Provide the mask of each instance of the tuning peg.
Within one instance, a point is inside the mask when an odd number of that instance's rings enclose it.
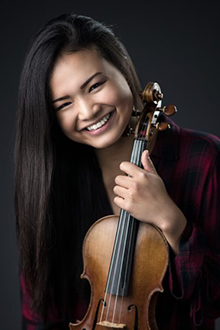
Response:
[[[170,116],[171,116],[177,112],[177,109],[175,105],[167,105],[169,106],[165,106],[162,108],[159,109],[165,113],[165,115]]]
[[[160,122],[159,124],[159,121],[156,125],[156,129],[160,131],[163,131],[171,127],[170,126],[168,123],[164,122]]]

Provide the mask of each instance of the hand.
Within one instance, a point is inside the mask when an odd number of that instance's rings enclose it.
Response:
[[[122,162],[119,168],[129,176],[120,175],[115,178],[116,185],[113,190],[117,196],[113,199],[116,205],[125,210],[138,220],[156,225],[158,227],[162,230],[168,241],[175,251],[178,252],[178,245],[181,234],[186,224],[186,219],[180,210],[168,195],[163,181],[157,173],[152,162],[149,157],[148,151],[144,151],[141,160],[144,168],[142,169],[132,163],[126,162]]]
[[[113,190],[116,195],[114,201],[119,207],[124,209],[130,213],[134,217],[141,221],[152,223],[162,229],[163,227],[164,215],[172,202],[167,192],[163,182],[159,175],[157,173],[152,162],[149,157],[148,152],[144,151],[142,155],[142,162],[144,169],[142,169],[132,163],[124,162],[120,164],[120,169],[129,176],[121,175],[117,176],[115,180],[116,185]]]

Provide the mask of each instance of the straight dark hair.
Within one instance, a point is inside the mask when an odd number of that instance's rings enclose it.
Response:
[[[77,291],[77,279],[82,270],[81,251],[82,241],[86,231],[94,221],[104,214],[102,209],[104,194],[99,192],[104,190],[100,169],[92,147],[75,143],[64,136],[57,124],[51,101],[49,84],[52,71],[57,59],[64,53],[70,53],[85,49],[95,48],[100,55],[116,67],[125,77],[132,91],[135,107],[140,107],[141,103],[139,96],[140,86],[134,67],[125,48],[110,28],[88,17],[69,14],[61,16],[48,22],[36,35],[27,54],[20,80],[17,122],[16,149],[15,194],[15,207],[21,266],[21,270],[32,299],[32,307],[45,318],[49,307],[54,300],[62,315],[68,315],[69,309],[72,304],[72,297],[80,294],[81,289]]]

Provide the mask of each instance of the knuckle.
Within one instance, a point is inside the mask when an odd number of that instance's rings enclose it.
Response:
[[[131,189],[130,189],[128,194],[129,198],[129,203],[134,202],[135,198],[135,191],[134,191]]]
[[[132,189],[134,192],[134,193],[138,191],[139,189],[139,183],[135,181],[134,181],[132,185]]]
[[[134,182],[132,185],[131,190],[130,188],[132,199],[134,200],[135,197],[138,196],[138,195],[141,190],[141,183],[137,182]]]
[[[145,171],[141,171],[140,170],[139,175],[140,180],[145,180],[147,177],[147,173]]]
[[[131,204],[130,201],[126,200],[124,202],[124,209],[129,212],[131,208]]]

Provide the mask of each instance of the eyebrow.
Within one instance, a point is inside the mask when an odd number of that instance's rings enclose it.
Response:
[[[94,74],[85,81],[80,87],[80,89],[84,89],[89,83],[92,79],[98,75],[102,74],[102,72],[97,72]],[[63,96],[52,101],[52,103],[56,103],[56,102],[64,100],[69,98],[69,95],[65,95],[67,96]]]
[[[80,88],[80,89],[84,89],[89,83],[92,79],[98,75],[102,74],[102,72],[98,72],[96,73],[89,78],[84,82]]]

